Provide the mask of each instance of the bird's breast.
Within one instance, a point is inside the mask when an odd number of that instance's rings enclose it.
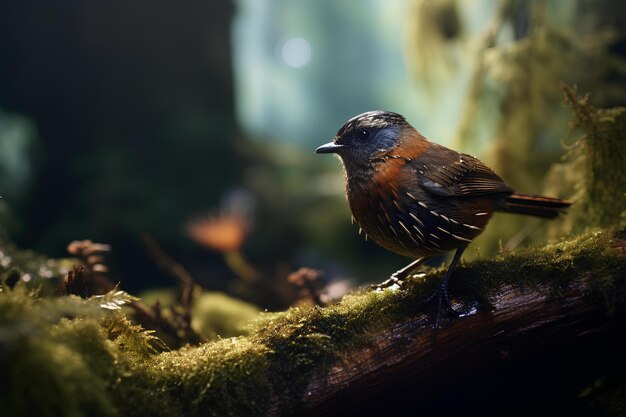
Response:
[[[387,249],[399,254],[415,258],[446,252],[467,244],[482,231],[493,212],[490,201],[468,200],[461,200],[454,198],[443,198],[431,195],[420,187],[416,175],[407,168],[402,161],[395,161],[380,165],[375,173],[366,179],[362,177],[358,180],[348,181],[347,190],[348,201],[354,218],[365,235]]]

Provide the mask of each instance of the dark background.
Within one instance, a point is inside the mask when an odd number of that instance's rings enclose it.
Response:
[[[280,277],[302,265],[327,269],[326,278],[357,277],[357,281],[380,281],[407,261],[358,238],[341,193],[341,175],[337,161],[313,157],[314,147],[331,139],[343,120],[359,112],[394,103],[427,134],[461,124],[462,103],[469,94],[465,88],[455,92],[452,99],[429,107],[406,97],[435,97],[455,80],[435,78],[455,67],[474,68],[469,56],[456,61],[445,56],[456,44],[477,39],[482,28],[461,4],[453,1],[420,2],[408,0],[407,22],[384,21],[383,5],[370,14],[361,4],[261,2],[268,57],[276,55],[272,45],[283,27],[300,28],[318,42],[311,66],[299,73],[283,68],[267,74],[261,65],[246,68],[271,80],[277,99],[299,90],[293,79],[306,87],[295,103],[308,110],[300,123],[301,112],[268,110],[269,135],[249,129],[239,110],[253,99],[239,80],[245,78],[233,52],[233,22],[253,3],[243,1],[57,1],[0,1],[0,127],[17,120],[27,133],[16,163],[30,170],[21,177],[0,162],[1,237],[53,257],[66,256],[65,247],[71,240],[87,238],[112,244],[111,276],[130,292],[173,284],[146,254],[140,235],[148,232],[207,288],[225,290],[236,277],[219,252],[200,247],[185,235],[185,224],[198,213],[219,211],[241,192],[253,200],[252,228],[242,249],[252,264],[266,275]],[[505,34],[493,41],[503,54],[490,61],[484,71],[496,82],[485,82],[473,122],[485,131],[476,139],[433,138],[440,142],[480,156],[504,173],[506,180],[528,192],[542,192],[542,178],[552,162],[558,161],[569,115],[561,105],[559,80],[579,84],[582,92],[592,91],[596,105],[624,105],[623,37],[624,15],[620,1],[577,2],[519,1],[509,14]],[[478,244],[482,256],[491,254],[527,225],[506,219]],[[550,40],[550,50],[542,50],[534,28],[549,26],[557,33],[567,33],[572,43]],[[486,25],[495,13],[495,2],[478,2],[476,8]],[[409,89],[398,90],[397,78],[388,74],[403,74],[408,79],[421,79]],[[406,45],[389,44],[389,28],[402,30]],[[288,123],[304,126],[290,138],[284,132]],[[298,6],[311,21],[292,19]],[[403,55],[404,63],[387,55],[394,47]],[[531,110],[536,114],[521,122],[515,117]],[[498,79],[499,64],[513,74]],[[531,127],[517,138],[518,126]],[[544,238],[540,225],[533,237]],[[447,69],[438,66],[437,61],[448,61]],[[452,111],[445,103],[457,103]]]
[[[114,244],[116,261],[125,286],[133,287],[136,279],[125,278],[151,266],[134,258],[144,256],[136,241],[138,233],[149,231],[168,241],[181,233],[181,225],[191,213],[216,205],[222,193],[241,179],[241,159],[234,151],[233,140],[238,133],[234,115],[232,75],[229,36],[234,6],[230,1],[193,1],[177,4],[167,1],[133,2],[71,2],[19,1],[0,3],[1,81],[0,105],[4,110],[27,115],[35,121],[40,140],[36,147],[37,169],[36,178],[21,200],[9,202],[21,221],[20,225],[9,225],[13,238],[21,247],[34,248],[53,256],[64,256],[64,243],[83,237]],[[158,270],[141,273],[158,280]]]

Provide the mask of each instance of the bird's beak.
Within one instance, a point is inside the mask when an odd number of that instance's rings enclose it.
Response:
[[[315,151],[315,153],[319,154],[328,153],[337,153],[342,149],[346,147],[346,145],[337,144],[333,142],[331,142],[318,147]]]

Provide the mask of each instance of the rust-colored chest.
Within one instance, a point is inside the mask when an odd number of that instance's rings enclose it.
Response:
[[[482,231],[493,212],[491,199],[486,198],[472,199],[444,198],[432,195],[419,186],[419,173],[412,164],[410,158],[396,157],[385,158],[372,167],[372,175],[348,180],[347,189],[348,201],[355,220],[366,236],[385,248],[399,254],[413,258],[426,257],[452,250],[460,246],[465,246]]]

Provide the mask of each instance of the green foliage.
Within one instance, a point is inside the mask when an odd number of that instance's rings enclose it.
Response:
[[[59,280],[67,274],[73,265],[72,261],[68,259],[51,259],[35,252],[30,250],[23,250],[18,248],[13,244],[1,238],[0,239],[0,276],[12,270],[18,270],[23,273],[22,277],[22,281],[37,286],[45,284],[49,287],[53,287],[57,284]],[[50,281],[53,285],[47,285],[45,281]]]
[[[39,168],[38,164],[41,160],[42,142],[38,135],[36,123],[27,117],[6,111],[0,107],[0,194],[1,198],[0,203],[0,237],[6,237],[10,234],[21,231],[26,225],[21,222],[20,215],[25,209],[32,194],[33,181]]]
[[[367,346],[378,329],[387,328],[414,313],[417,301],[433,288],[444,269],[439,268],[424,279],[411,281],[405,290],[378,292],[366,292],[346,297],[341,303],[324,308],[294,308],[282,313],[262,314],[248,327],[249,336],[223,339],[193,347],[163,352],[154,336],[129,321],[121,311],[108,308],[133,300],[126,293],[115,291],[104,296],[84,299],[73,296],[46,298],[18,283],[12,290],[5,285],[0,292],[0,394],[0,407],[7,416],[35,415],[76,416],[145,416],[240,416],[266,415],[273,406],[294,414],[312,376],[345,357],[354,349]],[[556,242],[539,249],[529,249],[501,255],[494,261],[478,261],[460,265],[457,272],[463,279],[452,280],[452,294],[469,294],[473,297],[487,297],[504,284],[529,289],[539,285],[550,285],[557,295],[573,278],[593,272],[592,291],[605,297],[609,307],[616,297],[624,297],[624,277],[626,273],[626,258],[622,250],[614,250],[611,231],[595,231],[575,238]],[[216,298],[207,297],[203,302],[212,303]]]

